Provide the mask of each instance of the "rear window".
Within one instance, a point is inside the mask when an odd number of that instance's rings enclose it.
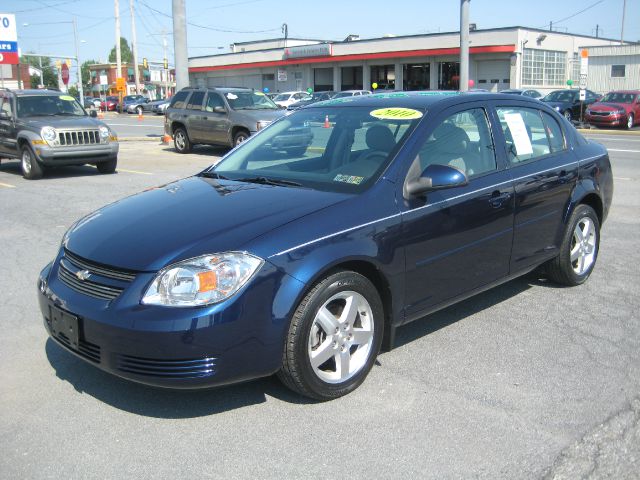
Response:
[[[185,103],[188,96],[190,92],[188,91],[180,91],[174,95],[172,102],[170,106],[173,108],[177,108],[180,109],[185,108]]]

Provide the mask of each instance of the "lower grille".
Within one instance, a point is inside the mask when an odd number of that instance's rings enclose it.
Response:
[[[88,280],[81,280],[72,272],[65,268],[61,262],[58,269],[58,278],[66,285],[70,288],[80,293],[97,298],[107,300],[112,300],[118,297],[123,290],[122,288],[104,285]]]
[[[77,349],[73,347],[70,341],[63,333],[60,333],[54,337],[52,337],[56,340],[62,345],[69,350],[90,361],[94,363],[100,363],[100,346],[81,340]]]
[[[215,375],[216,358],[210,357],[199,359],[173,360],[165,360],[144,358],[126,355],[119,355],[118,360],[118,369],[121,371],[146,376],[170,378],[195,378]]]
[[[615,113],[613,112],[606,112],[596,111],[592,111],[589,113],[593,116],[607,116],[612,115]]]

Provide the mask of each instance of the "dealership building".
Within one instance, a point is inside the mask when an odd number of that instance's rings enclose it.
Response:
[[[455,90],[459,88],[459,32],[442,33],[362,39],[352,34],[343,41],[327,41],[304,39],[276,39],[232,44],[230,53],[193,57],[189,59],[190,84],[194,86],[243,86],[262,90],[268,88],[271,92],[312,89],[316,91],[329,90],[370,89],[375,82],[380,90]],[[521,27],[496,28],[480,30],[472,27],[470,34],[470,78],[476,87],[495,92],[509,88],[534,88],[543,92],[566,87],[568,79],[578,85],[580,69],[580,47],[614,46],[620,41],[566,33]]]

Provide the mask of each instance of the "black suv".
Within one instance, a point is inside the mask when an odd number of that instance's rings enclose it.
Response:
[[[0,157],[21,159],[22,175],[27,179],[36,179],[42,176],[46,166],[95,164],[100,173],[115,173],[119,147],[116,135],[108,126],[96,119],[96,112],[92,110],[89,115],[74,97],[56,91],[42,90],[16,90],[0,89]]]
[[[286,111],[281,109],[268,97],[262,92],[246,88],[201,88],[187,87],[175,94],[165,114],[165,132],[173,137],[175,149],[180,153],[188,153],[194,144],[205,144],[229,146],[236,146],[272,122],[285,115]]]

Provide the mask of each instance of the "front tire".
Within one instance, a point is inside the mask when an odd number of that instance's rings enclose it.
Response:
[[[356,389],[364,380],[371,369],[379,352],[383,335],[384,313],[380,297],[374,285],[362,275],[349,271],[341,271],[325,277],[310,290],[297,307],[290,325],[283,355],[283,364],[278,376],[285,385],[302,395],[318,400],[330,400],[347,394]]]
[[[249,138],[249,133],[243,130],[240,130],[234,135],[233,142],[234,147],[238,146]]]
[[[137,116],[138,115],[142,115],[143,113],[143,108],[140,106],[139,105],[136,109]]]
[[[192,145],[190,140],[185,129],[180,127],[174,131],[174,144],[175,150],[179,153],[184,154],[189,153],[192,149]]]
[[[21,166],[22,174],[25,179],[33,180],[41,178],[43,176],[44,170],[42,166],[36,157],[33,151],[29,145],[25,144],[22,148],[21,153]]]
[[[568,109],[563,112],[564,117],[570,122],[571,122],[572,118],[572,114],[570,110]]]
[[[584,283],[589,277],[595,266],[599,250],[600,230],[599,220],[595,212],[590,206],[581,204],[574,211],[569,220],[561,245],[559,255],[547,264],[547,273],[550,279],[560,284],[568,286],[575,286]]]
[[[626,127],[629,130],[633,128],[634,124],[634,118],[633,113],[629,113],[627,120]]]
[[[110,160],[96,164],[96,167],[99,173],[104,174],[111,174],[115,173],[117,165],[117,158],[115,158]]]

